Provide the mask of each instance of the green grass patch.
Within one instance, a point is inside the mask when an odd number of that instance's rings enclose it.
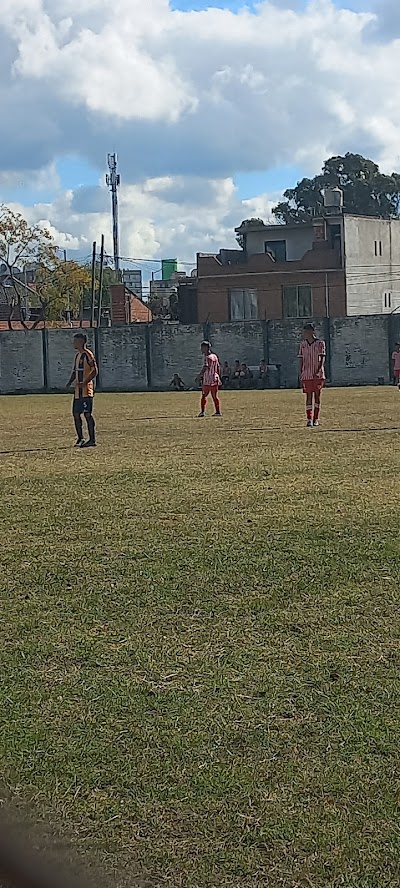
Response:
[[[133,885],[139,872],[147,885],[183,888],[337,888],[387,888],[398,885],[400,852],[398,766],[400,734],[399,640],[400,536],[400,398],[394,388],[325,391],[321,430],[304,429],[302,396],[298,392],[225,393],[223,420],[196,420],[197,395],[97,395],[98,450],[76,452],[68,397],[1,398],[0,463],[1,574],[0,723],[1,770],[8,797],[40,822],[65,834],[75,851],[117,872],[116,881]]]

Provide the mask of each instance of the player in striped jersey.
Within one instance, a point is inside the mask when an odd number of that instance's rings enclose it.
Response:
[[[204,418],[208,397],[210,393],[213,400],[215,409],[215,416],[221,416],[220,403],[218,396],[218,390],[221,385],[221,381],[220,377],[221,371],[219,359],[212,351],[211,344],[207,341],[201,342],[201,351],[204,358],[204,362],[198,378],[202,386],[201,411],[199,416]]]
[[[299,368],[300,378],[306,398],[306,409],[307,427],[317,427],[319,423],[321,396],[321,391],[325,384],[325,369],[326,347],[325,342],[315,336],[315,326],[311,323],[304,325],[304,337],[300,345],[298,356],[300,365]]]
[[[95,422],[92,414],[94,393],[94,384],[98,371],[95,356],[87,347],[87,337],[82,331],[74,336],[73,344],[76,351],[76,355],[72,372],[68,384],[74,386],[73,413],[74,422],[77,435],[76,447],[96,447],[95,430]],[[90,439],[85,443],[83,436],[82,414],[85,418]]]

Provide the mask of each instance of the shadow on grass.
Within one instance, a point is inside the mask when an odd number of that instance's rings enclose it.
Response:
[[[47,453],[73,450],[78,448],[74,448],[70,446],[55,446],[51,447],[25,448],[17,449],[0,451],[0,456],[5,455],[3,456],[35,453]]]
[[[318,430],[309,429],[304,426],[304,431],[308,433],[313,432],[317,435],[326,434],[345,434],[349,433],[354,434],[358,433],[379,432],[400,432],[400,427],[374,427],[333,429],[319,427]],[[288,429],[289,427],[280,426],[276,427],[249,427],[243,426],[239,428],[225,428],[226,432],[240,433],[263,432],[282,432],[283,429]],[[298,427],[291,427],[291,431],[301,431],[302,429]]]

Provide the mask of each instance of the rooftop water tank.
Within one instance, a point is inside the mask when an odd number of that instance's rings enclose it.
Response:
[[[338,187],[333,187],[331,188],[327,188],[323,190],[323,206],[326,214],[337,215],[343,213],[343,191]]]

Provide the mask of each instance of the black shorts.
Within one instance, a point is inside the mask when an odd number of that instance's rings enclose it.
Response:
[[[91,415],[93,408],[93,397],[86,396],[88,397],[74,398],[73,403],[72,411],[74,415],[80,415],[84,413]]]

